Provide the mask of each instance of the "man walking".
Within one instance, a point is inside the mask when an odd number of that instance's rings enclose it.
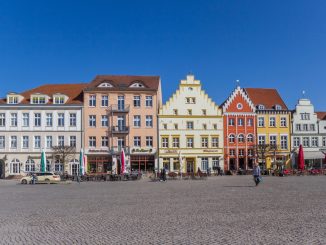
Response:
[[[258,186],[258,185],[261,181],[261,171],[258,163],[255,163],[255,165],[253,171],[253,175],[256,186]]]

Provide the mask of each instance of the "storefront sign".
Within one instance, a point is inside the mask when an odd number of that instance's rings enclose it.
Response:
[[[216,150],[204,149],[203,152],[219,152],[219,150]]]
[[[95,149],[91,149],[87,151],[90,153],[109,153],[109,151],[107,150],[102,150],[98,149],[100,150]]]
[[[166,150],[165,153],[177,153],[177,150]]]

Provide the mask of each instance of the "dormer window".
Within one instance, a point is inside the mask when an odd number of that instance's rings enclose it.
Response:
[[[18,96],[9,96],[8,99],[8,104],[18,104]]]
[[[145,86],[140,82],[136,82],[131,85],[130,84],[130,88],[145,88]]]
[[[281,106],[277,104],[276,106],[275,104],[275,110],[282,110],[282,107]]]
[[[67,96],[66,96],[62,94],[57,94],[53,96],[53,104],[65,104],[66,100],[67,100]]]
[[[48,99],[46,95],[32,95],[31,100],[31,104],[46,104],[48,101]]]
[[[104,83],[101,83],[98,87],[104,88],[113,87],[111,83],[107,82],[102,82]]]
[[[265,106],[261,104],[260,104],[256,107],[260,110],[264,110],[265,108]]]

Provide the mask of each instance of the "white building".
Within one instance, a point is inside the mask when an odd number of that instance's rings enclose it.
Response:
[[[9,93],[5,99],[0,100],[0,178],[18,175],[25,175],[26,173],[40,170],[41,150],[45,149],[47,160],[47,170],[61,172],[66,171],[70,174],[74,174],[78,171],[79,163],[79,152],[81,148],[83,136],[82,121],[82,110],[83,106],[82,97],[82,91],[85,86],[84,84],[68,84],[64,85],[45,85],[19,94],[15,93]],[[54,157],[52,147],[60,145],[65,146],[69,145],[75,147],[75,153],[68,164],[64,165]]]
[[[299,100],[295,110],[293,114],[292,121],[292,134],[291,138],[292,142],[292,163],[295,168],[297,165],[297,159],[298,151],[300,144],[303,146],[305,162],[306,168],[320,168],[322,165],[325,157],[323,151],[326,153],[326,128],[325,113],[315,113],[313,105],[309,99],[304,98]]]
[[[202,171],[206,171],[208,168],[213,169],[217,167],[223,168],[223,124],[222,111],[208,96],[201,88],[201,84],[199,80],[195,80],[193,75],[188,75],[186,80],[181,80],[179,88],[159,111],[159,169],[164,167],[169,171],[180,172],[180,161],[182,164],[182,172],[197,172],[198,168]]]

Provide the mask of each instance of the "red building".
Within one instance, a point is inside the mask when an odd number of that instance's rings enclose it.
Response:
[[[253,167],[255,157],[254,150],[256,139],[256,118],[255,107],[254,105],[243,89],[238,86],[237,87],[222,105],[223,111],[224,135],[224,170],[226,171],[230,170],[232,171],[252,169]]]

